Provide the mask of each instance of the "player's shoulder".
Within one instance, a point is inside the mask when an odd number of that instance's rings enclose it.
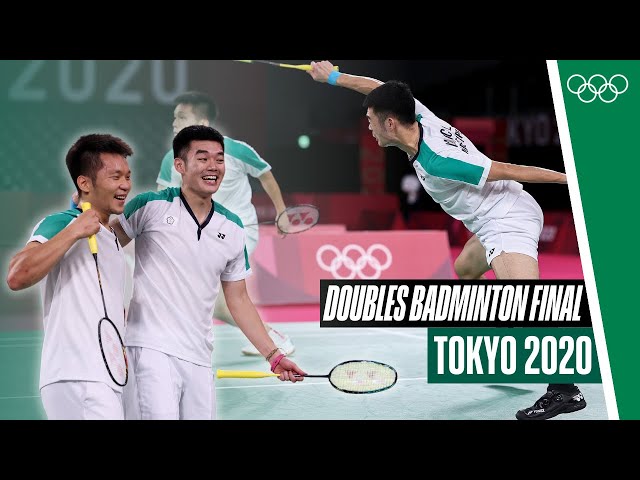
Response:
[[[66,225],[70,223],[82,213],[79,209],[71,209],[59,212],[55,212],[48,215],[43,218],[42,221],[45,222],[64,224]]]
[[[257,152],[251,145],[244,141],[225,136],[224,137],[224,144],[225,154],[238,158],[242,160],[254,158],[260,158]]]
[[[65,211],[52,213],[41,219],[36,225],[33,232],[33,237],[43,237],[47,239],[50,239],[62,230],[79,216],[82,212],[77,209],[71,209]]]
[[[415,100],[415,109],[416,121],[421,122],[422,120],[426,120],[430,118],[439,118],[421,102],[417,99],[413,99]]]
[[[218,202],[214,202],[214,212],[224,216],[229,220],[237,225],[241,228],[245,228],[244,227],[243,223],[239,216]]]
[[[139,210],[157,206],[161,208],[168,206],[173,202],[175,198],[180,196],[180,187],[171,187],[158,191],[149,191],[138,194],[130,201],[125,205],[124,216],[128,219],[133,214]]]

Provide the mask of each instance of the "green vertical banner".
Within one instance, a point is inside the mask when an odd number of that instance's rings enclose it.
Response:
[[[635,302],[640,299],[637,290],[640,263],[633,247],[634,243],[640,172],[640,156],[636,143],[640,137],[640,61],[606,60],[562,60],[548,62],[550,78],[575,221],[592,318],[609,418],[616,419],[640,419],[640,409],[638,381],[640,325]]]

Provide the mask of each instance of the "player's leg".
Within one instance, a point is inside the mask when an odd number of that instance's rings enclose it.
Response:
[[[44,408],[48,419],[53,420],[124,420],[121,394],[102,382],[72,381],[62,381],[47,385],[41,389],[41,396]]]
[[[484,247],[476,235],[473,235],[466,243],[462,250],[454,262],[454,269],[457,275],[461,279],[484,279],[483,274],[490,270],[486,257],[486,252]]]
[[[136,380],[134,365],[135,367],[134,356],[136,355],[137,347],[126,347],[128,363],[128,379],[127,383],[123,388],[122,398],[125,420],[141,420],[140,407],[138,399],[137,378]]]
[[[496,220],[491,227],[492,233],[484,237],[485,245],[488,249],[488,260],[498,280],[539,280],[538,251],[538,242],[543,226],[543,213],[538,203],[526,191],[522,191],[519,197],[504,219]],[[586,408],[586,402],[578,387],[572,384],[550,384],[544,394],[534,402],[532,406],[519,410],[516,414],[516,418],[520,420],[543,420],[551,418],[563,413],[570,413]]]
[[[503,252],[493,260],[491,266],[498,280],[525,280],[530,279],[535,280],[539,279],[539,269],[537,260],[527,255],[519,253],[509,253]]]
[[[135,392],[137,398],[133,404],[129,398],[126,402],[127,419],[139,418],[143,420],[179,420],[179,405],[182,387],[182,381],[172,362],[173,357],[159,351],[147,348],[137,347],[127,347],[129,365],[135,373],[133,380],[135,381],[135,388],[128,391],[128,394]],[[132,410],[130,405],[136,405],[136,410]]]
[[[87,386],[84,401],[84,418],[88,420],[124,420],[124,415],[121,392],[117,392],[108,385],[100,382],[86,382]]]
[[[504,218],[496,219],[490,221],[479,230],[478,236],[486,250],[487,259],[498,280],[539,280],[538,253],[538,244],[543,225],[543,214],[540,207],[530,194],[523,190],[514,204]]]
[[[173,359],[183,381],[183,392],[180,404],[180,414],[179,418],[182,420],[214,420],[217,418],[216,413],[216,396],[214,380],[214,373],[211,367],[198,365],[179,359]]]

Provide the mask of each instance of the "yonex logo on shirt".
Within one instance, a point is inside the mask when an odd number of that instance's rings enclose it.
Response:
[[[225,238],[225,234],[218,232],[218,238],[223,239]]]
[[[167,224],[171,225],[173,224],[175,220],[172,216],[168,216],[166,219]]]

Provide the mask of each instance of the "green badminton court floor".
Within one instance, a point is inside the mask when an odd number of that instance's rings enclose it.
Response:
[[[218,419],[223,420],[342,420],[514,420],[516,410],[531,405],[544,391],[547,384],[428,384],[427,379],[426,350],[426,329],[362,328],[321,329],[316,322],[278,323],[278,330],[291,336],[296,348],[293,358],[309,374],[326,374],[335,364],[352,359],[370,359],[392,365],[398,372],[398,383],[387,391],[366,395],[345,394],[333,389],[326,379],[316,378],[293,384],[272,378],[256,379],[216,379]],[[39,361],[42,341],[42,331],[15,332],[0,332],[0,419],[46,419],[38,390]],[[243,356],[240,350],[247,342],[240,330],[226,325],[215,325],[214,368],[268,371],[268,364],[260,357]],[[587,402],[587,409],[558,417],[552,420],[607,420],[607,413],[602,384],[579,384]]]

